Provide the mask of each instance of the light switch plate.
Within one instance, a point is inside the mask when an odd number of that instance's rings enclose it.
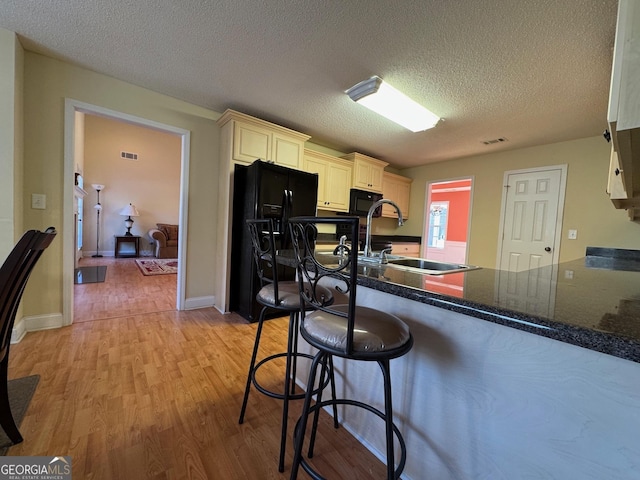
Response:
[[[578,230],[572,229],[568,231],[568,239],[577,239],[577,231]]]
[[[42,209],[42,210],[46,209],[46,195],[44,194],[37,194],[33,193],[32,196],[31,208],[34,209]]]

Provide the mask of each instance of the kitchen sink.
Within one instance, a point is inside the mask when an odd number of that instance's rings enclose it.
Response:
[[[425,273],[437,275],[452,273],[463,272],[481,268],[476,266],[453,263],[440,262],[419,258],[414,258],[402,257],[404,258],[393,259],[389,259],[386,265],[387,267],[403,268],[420,271]]]
[[[382,270],[388,268],[411,271],[418,273],[433,275],[442,275],[452,273],[465,272],[482,268],[477,266],[454,263],[439,262],[431,260],[420,258],[407,257],[394,255],[387,255],[387,263],[380,263],[379,253],[369,257],[364,257],[361,253],[358,258],[358,264],[369,265]],[[331,256],[337,258],[332,252],[317,252],[323,255]]]
[[[370,257],[364,257],[363,252],[359,252],[358,262],[364,262],[376,264],[381,264],[379,253],[375,253]],[[394,255],[389,254],[385,256],[388,262],[398,260],[406,258],[405,257]]]

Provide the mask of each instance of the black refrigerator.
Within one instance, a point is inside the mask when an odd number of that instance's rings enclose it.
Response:
[[[236,165],[234,172],[234,191],[231,260],[230,308],[249,321],[257,321],[262,307],[254,298],[261,287],[256,271],[246,219],[273,218],[275,225],[276,249],[291,249],[287,220],[292,217],[303,215],[316,215],[318,180],[317,174],[308,173],[257,160],[249,166]],[[293,280],[295,276],[295,269],[282,266],[278,270],[279,280]]]

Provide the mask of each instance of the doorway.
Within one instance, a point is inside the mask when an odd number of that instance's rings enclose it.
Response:
[[[64,195],[63,232],[64,236],[63,257],[63,325],[73,324],[74,288],[74,267],[77,244],[76,225],[75,177],[76,169],[76,156],[80,150],[78,146],[82,139],[81,127],[83,114],[90,114],[149,128],[181,137],[180,196],[179,216],[178,265],[176,303],[176,309],[180,310],[184,309],[185,297],[186,229],[188,206],[188,181],[189,159],[190,131],[116,111],[66,98],[65,107],[64,180]]]
[[[497,270],[516,272],[548,266],[558,263],[564,200],[565,194],[567,165],[562,165],[505,172],[497,262]]]
[[[473,179],[469,177],[460,179],[434,182],[427,183],[427,205],[426,212],[424,237],[422,256],[432,260],[451,263],[466,263],[468,248],[468,235],[470,224],[471,198]]]

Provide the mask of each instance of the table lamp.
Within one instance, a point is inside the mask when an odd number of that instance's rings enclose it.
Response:
[[[130,231],[132,226],[134,222],[131,217],[135,217],[139,216],[139,213],[135,206],[130,203],[130,204],[125,207],[120,211],[120,215],[129,217],[125,221],[125,225],[127,229],[125,236],[132,236]]]

